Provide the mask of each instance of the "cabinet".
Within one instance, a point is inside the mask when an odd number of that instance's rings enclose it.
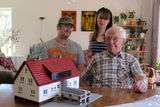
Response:
[[[142,39],[142,37],[140,37],[140,35],[139,31],[142,31],[144,27],[145,26],[133,26],[127,25],[129,26],[122,26],[125,30],[126,28],[127,36],[126,42],[123,48],[123,52],[124,51],[133,55],[138,59],[142,68],[144,69],[145,66],[149,65],[149,64],[145,62],[145,57],[146,59],[145,55],[147,52],[145,49],[145,44],[144,46],[145,42],[145,35]]]

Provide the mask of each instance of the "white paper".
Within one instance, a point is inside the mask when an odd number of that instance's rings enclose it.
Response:
[[[154,95],[154,96],[147,98],[143,100],[138,101],[133,103],[123,104],[112,106],[108,106],[111,107],[160,107],[160,96],[158,95]],[[106,107],[108,107],[107,105]]]

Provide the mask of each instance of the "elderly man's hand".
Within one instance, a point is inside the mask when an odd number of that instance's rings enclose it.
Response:
[[[147,91],[148,87],[148,82],[144,80],[145,81],[141,80],[139,80],[133,84],[132,89],[133,91],[138,92],[142,92],[143,93]]]

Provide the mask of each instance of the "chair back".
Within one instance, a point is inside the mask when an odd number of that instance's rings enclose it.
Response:
[[[150,67],[146,67],[145,69],[145,73],[148,79],[148,88],[151,89],[156,88],[156,84],[155,83],[156,79],[156,75],[154,74],[156,74],[154,68]]]

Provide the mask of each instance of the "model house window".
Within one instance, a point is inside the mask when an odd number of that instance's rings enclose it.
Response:
[[[28,69],[26,68],[25,68],[25,72],[26,74]]]
[[[77,82],[78,81],[74,81],[74,86],[76,86]]]
[[[58,73],[55,73],[51,74],[51,79],[54,80],[63,78],[71,76],[71,71],[69,70],[67,71],[62,72]]]
[[[42,92],[44,93],[42,94],[47,95],[47,89]]]
[[[54,92],[56,89],[56,85],[54,88]]]
[[[57,88],[60,88],[60,85],[57,85]]]
[[[18,93],[22,93],[22,87],[18,87]]]
[[[55,89],[52,87],[51,90],[52,91]]]
[[[33,82],[32,78],[29,78],[28,80],[28,84],[31,85],[33,84]]]
[[[1,45],[0,43],[1,47],[1,51],[6,55],[12,55],[11,51],[12,51],[11,47],[13,46],[11,46],[12,42],[11,44],[12,41],[10,40],[11,32],[11,19],[12,9],[10,8],[0,8],[0,41]]]
[[[35,90],[31,90],[31,96],[35,96]]]
[[[20,77],[20,83],[24,83],[24,77]]]

